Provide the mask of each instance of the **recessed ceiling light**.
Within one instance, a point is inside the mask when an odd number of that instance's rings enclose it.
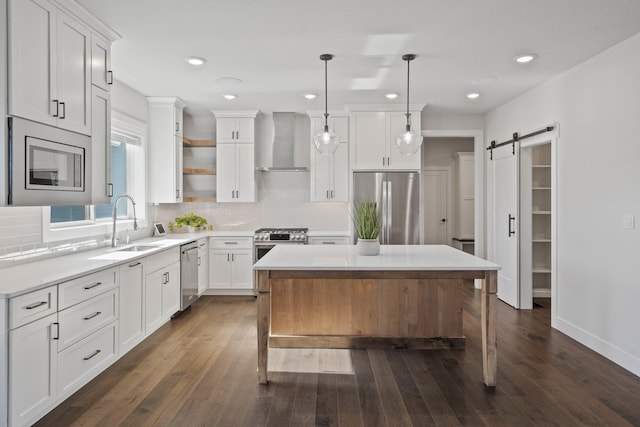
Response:
[[[533,54],[522,54],[524,55],[519,55],[515,57],[514,56],[514,61],[518,62],[519,63],[528,63],[532,61],[537,58],[537,55]]]
[[[230,100],[232,100],[236,98],[236,95],[232,94],[227,94],[223,95],[225,99]]]
[[[398,94],[396,93],[389,93],[384,96],[389,99],[394,99],[398,97]]]
[[[308,93],[304,95],[305,98],[311,100],[316,98],[317,96],[316,94],[312,93]]]
[[[192,65],[197,66],[204,65],[202,64],[206,63],[206,59],[199,57],[189,57],[185,58],[185,61]]]
[[[472,92],[465,95],[470,99],[477,99],[480,95],[480,94],[476,92]]]

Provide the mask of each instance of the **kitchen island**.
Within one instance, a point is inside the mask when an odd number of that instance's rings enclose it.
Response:
[[[354,245],[325,246],[277,245],[254,265],[257,277],[258,307],[257,327],[258,337],[258,365],[259,383],[268,383],[267,364],[268,348],[362,348],[377,347],[400,348],[464,348],[464,337],[462,327],[462,286],[473,286],[473,279],[483,279],[482,292],[482,317],[483,381],[488,386],[496,386],[497,351],[496,347],[497,277],[498,265],[444,245],[383,245],[379,256],[358,256]]]

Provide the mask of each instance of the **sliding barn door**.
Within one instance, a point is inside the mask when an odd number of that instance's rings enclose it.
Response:
[[[511,144],[494,149],[492,154],[493,158],[491,164],[493,172],[494,216],[494,254],[493,261],[501,266],[498,277],[498,298],[518,309],[520,303],[519,294],[519,196],[519,148],[516,142],[515,151]]]

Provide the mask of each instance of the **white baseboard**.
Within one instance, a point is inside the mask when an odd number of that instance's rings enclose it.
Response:
[[[640,357],[635,356],[598,337],[587,331],[586,331],[563,319],[557,317],[551,322],[553,327],[574,339],[594,351],[598,353],[639,377],[640,377]]]
[[[537,289],[533,288],[532,293],[533,298],[551,298],[551,290],[549,289]]]

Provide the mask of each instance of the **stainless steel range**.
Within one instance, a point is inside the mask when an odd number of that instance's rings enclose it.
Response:
[[[307,233],[309,228],[263,228],[256,230],[254,236],[254,263],[261,258],[271,249],[278,244],[307,244],[308,240]]]

